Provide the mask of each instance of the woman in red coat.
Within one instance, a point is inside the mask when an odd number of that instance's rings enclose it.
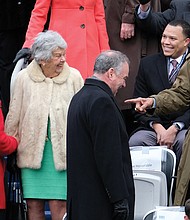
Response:
[[[79,70],[83,78],[86,79],[87,77],[92,75],[94,62],[97,55],[104,50],[109,49],[107,32],[106,30],[104,8],[102,0],[65,0],[67,1],[59,0],[37,0],[31,15],[31,17],[26,35],[26,40],[22,48],[30,48],[33,42],[33,38],[40,32],[43,31],[44,25],[46,22],[49,9],[51,9],[51,13],[49,23],[49,29],[59,32],[64,38],[68,44],[67,55],[67,61],[70,66],[74,67]]]
[[[4,131],[4,120],[2,112],[1,99],[0,102],[0,219],[3,220],[4,218],[6,205],[5,198],[4,178],[5,166],[5,162],[3,158],[4,155],[6,155],[10,154],[16,150],[17,146],[17,141],[14,137],[6,135],[6,134]]]

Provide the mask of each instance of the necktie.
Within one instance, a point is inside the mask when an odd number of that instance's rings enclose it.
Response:
[[[177,76],[178,71],[177,70],[176,71],[178,62],[176,60],[172,60],[171,62],[173,66],[173,68],[170,73],[169,76],[169,81],[172,85],[173,84]]]

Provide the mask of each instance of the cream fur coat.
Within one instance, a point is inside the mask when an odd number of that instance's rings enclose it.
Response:
[[[44,76],[38,64],[33,60],[27,67],[20,72],[16,80],[13,93],[11,100],[8,114],[5,122],[6,132],[10,135],[16,135],[20,141],[17,152],[17,163],[19,168],[25,168],[40,169],[47,132],[48,117],[50,118],[51,130],[51,136],[53,155],[54,163],[57,170],[66,170],[66,135],[67,113],[69,104],[74,94],[79,91],[83,84],[83,80],[78,70],[70,67],[65,62],[63,71],[58,76],[51,79]]]

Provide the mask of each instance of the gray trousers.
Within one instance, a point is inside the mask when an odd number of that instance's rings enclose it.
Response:
[[[129,141],[129,145],[130,147],[139,146],[156,146],[158,145],[156,136],[156,132],[148,130],[139,130],[130,137]],[[174,152],[176,156],[176,164],[178,167],[180,159],[182,152],[182,148],[185,137],[185,135],[187,131],[187,129],[186,129],[179,131],[174,142],[173,149]]]

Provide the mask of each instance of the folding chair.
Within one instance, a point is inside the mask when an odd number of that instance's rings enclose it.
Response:
[[[184,218],[185,213],[184,211],[184,207],[176,206],[169,206],[167,207],[157,207],[157,208],[152,210],[145,214],[145,217],[144,215],[143,220],[158,220],[162,219],[163,220],[183,220]]]
[[[142,220],[142,218],[145,214],[145,213],[159,205],[166,206],[167,204],[167,182],[166,177],[164,173],[159,171],[153,171],[149,170],[145,172],[138,170],[140,171],[135,171],[133,172],[135,187],[136,194],[135,195],[135,220]]]
[[[136,146],[130,148],[130,150],[132,161],[134,178],[136,195],[135,208],[135,220],[142,219],[145,213],[152,209],[153,209],[157,206],[163,206],[172,205],[172,193],[175,170],[176,162],[176,157],[173,151],[166,148],[162,146]],[[146,185],[147,190],[145,191],[143,190]],[[160,198],[159,196],[155,193],[160,193]],[[162,190],[159,189],[162,184]],[[136,173],[138,173],[138,177],[137,179]],[[160,179],[157,178],[160,174]],[[144,194],[142,198],[142,191]],[[165,177],[166,181],[163,181]]]
[[[12,97],[12,92],[14,87],[14,83],[20,71],[25,68],[28,64],[28,62],[26,58],[21,58],[16,64],[11,77],[10,86],[10,93]]]

